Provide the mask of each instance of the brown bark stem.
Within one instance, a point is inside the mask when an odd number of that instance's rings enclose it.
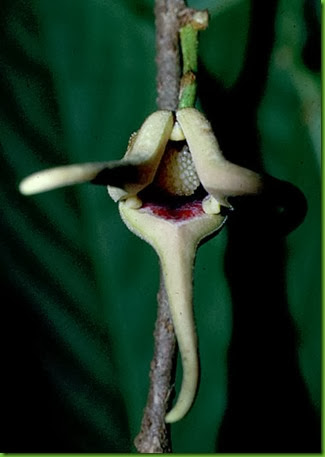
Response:
[[[169,308],[168,299],[162,274],[160,280],[160,289],[157,296],[158,304],[158,311],[154,334],[154,354],[150,369],[150,384],[147,402],[141,424],[141,430],[134,442],[139,453],[171,453],[171,444],[169,432],[165,419],[171,387],[171,380],[173,364],[175,354],[176,340]],[[156,48],[157,80],[157,104],[159,109],[177,110],[180,79],[181,73],[179,51],[179,19],[186,8],[184,0],[156,0],[155,6],[156,28]]]
[[[163,109],[176,110],[178,104],[179,88],[181,72],[179,53],[179,32],[180,18],[186,7],[184,0],[156,0],[155,5],[156,29],[156,53],[157,75],[157,93],[158,91],[157,104],[159,109]]]
[[[168,300],[164,284],[163,276],[161,276],[160,290],[157,296],[158,304],[158,313],[155,326],[154,337],[155,344],[153,359],[150,366],[150,384],[148,397],[142,420],[140,432],[134,442],[139,453],[171,453],[171,444],[169,431],[165,422],[165,418],[171,387],[170,387],[176,342],[172,321],[170,315]]]

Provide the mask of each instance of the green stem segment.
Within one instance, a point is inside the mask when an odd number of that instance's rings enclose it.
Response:
[[[180,29],[180,37],[182,54],[183,62],[183,75],[190,71],[197,72],[198,50],[198,30],[191,23],[184,26]]]
[[[179,31],[180,37],[180,42],[183,64],[183,68],[182,77],[180,83],[179,102],[178,109],[195,107],[197,87],[196,76],[198,68],[198,32],[207,28],[209,18],[207,10],[198,11],[192,10],[190,15],[189,15],[185,25],[181,27]]]
[[[183,74],[180,85],[179,103],[178,108],[186,108],[195,106],[197,86],[196,79],[198,56],[198,30],[191,22],[180,29],[180,40],[183,63]]]

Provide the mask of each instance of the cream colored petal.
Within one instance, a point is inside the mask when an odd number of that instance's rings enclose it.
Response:
[[[101,171],[109,166],[110,162],[97,162],[92,163],[76,164],[73,165],[61,166],[40,171],[32,174],[21,181],[19,188],[20,192],[25,195],[30,195],[39,193],[62,187],[80,183],[92,181]]]
[[[123,190],[114,186],[108,186],[109,195],[116,201],[135,195],[147,186],[152,183],[173,128],[174,122],[172,111],[162,110],[153,113],[145,120],[137,134],[133,137],[129,148],[122,161],[138,167],[139,175],[137,182],[132,182],[125,185]]]
[[[210,214],[219,214],[221,211],[220,203],[211,195],[209,195],[203,199],[202,203],[202,207],[205,213]]]
[[[201,182],[206,191],[211,194],[224,206],[230,206],[227,201],[227,197],[259,193],[262,188],[262,180],[259,174],[247,169],[234,164],[226,160],[223,156],[210,124],[203,114],[193,108],[185,108],[176,112],[176,117],[183,131],[190,149],[195,166]]]
[[[174,124],[170,137],[170,140],[175,141],[184,141],[185,139],[184,133],[183,132],[178,122],[176,121]]]
[[[166,220],[149,213],[146,208],[136,210],[129,208],[126,201],[120,203],[119,207],[122,218],[130,230],[152,245],[159,255],[176,336],[181,356],[183,369],[183,378],[180,392],[176,404],[166,416],[166,422],[176,422],[186,415],[192,404],[197,390],[199,370],[197,348],[197,340],[192,307],[192,271],[197,246],[200,240],[220,228],[224,221],[224,217],[217,215],[210,215],[204,214],[199,217],[180,222]]]
[[[134,136],[124,159],[117,161],[89,163],[61,166],[37,172],[25,178],[19,185],[20,192],[25,195],[30,195],[51,190],[57,188],[74,184],[93,181],[102,184],[115,184],[108,186],[109,192],[114,200],[137,194],[141,190],[152,182],[173,127],[173,114],[169,111],[157,111],[146,119],[136,136]]]

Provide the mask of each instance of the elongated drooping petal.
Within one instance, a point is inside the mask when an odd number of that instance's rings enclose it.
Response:
[[[130,164],[138,167],[138,181],[126,184],[121,190],[121,186],[113,186],[109,185],[108,190],[110,195],[115,202],[137,194],[147,186],[152,183],[173,128],[174,121],[172,112],[165,110],[161,110],[153,113],[146,119],[137,133],[121,162]]]
[[[93,163],[76,164],[56,167],[36,172],[22,180],[19,186],[20,192],[25,195],[30,195],[39,193],[62,187],[80,183],[92,181],[101,171],[109,166],[116,165],[116,162],[95,162]]]
[[[199,214],[189,218],[175,221],[155,215],[154,210],[149,206],[138,209],[131,209],[126,202],[120,202],[119,208],[122,218],[130,230],[153,246],[160,258],[173,324],[182,360],[183,372],[182,386],[176,404],[164,419],[169,423],[179,421],[189,410],[195,397],[198,381],[198,364],[197,343],[192,304],[192,270],[197,246],[200,240],[219,229],[223,224],[225,218],[219,215],[206,215],[201,208]]]
[[[203,114],[193,108],[185,108],[176,112],[177,119],[183,131],[191,153],[200,180],[206,191],[212,195],[224,206],[231,206],[227,201],[227,197],[254,194],[259,193],[262,189],[262,180],[259,174],[230,162],[224,158],[210,124]]]
[[[23,180],[19,186],[20,192],[25,195],[31,195],[79,183],[90,182],[108,186],[111,197],[116,201],[136,194],[152,182],[173,128],[173,113],[161,110],[154,113],[148,117],[141,127],[135,139],[122,160],[68,165],[51,168],[34,173]]]

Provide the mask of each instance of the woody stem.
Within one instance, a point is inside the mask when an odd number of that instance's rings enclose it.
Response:
[[[178,105],[179,89],[181,73],[179,46],[179,33],[180,23],[179,21],[180,13],[186,9],[185,0],[155,0],[155,6],[156,28],[156,53],[157,75],[157,104],[159,109],[176,110]]]
[[[156,34],[157,94],[157,103],[159,109],[175,111],[179,108],[194,106],[196,97],[196,80],[198,43],[197,39],[198,31],[206,28],[208,21],[208,15],[206,11],[197,11],[186,7],[185,0],[155,0]],[[154,335],[154,354],[150,370],[150,384],[147,402],[142,420],[140,432],[135,440],[135,445],[139,453],[164,453],[171,452],[171,443],[165,419],[171,387],[172,374],[175,352],[175,336],[163,277],[161,273],[160,280],[160,290],[158,294],[158,312]],[[181,50],[180,58],[179,42]]]
[[[168,399],[171,389],[171,381],[175,350],[175,338],[165,286],[162,274],[160,274],[160,289],[157,297],[158,303],[158,309],[154,335],[154,354],[150,369],[150,383],[148,397],[141,424],[141,429],[134,442],[139,453],[171,453],[171,445],[169,429],[165,422],[165,417],[168,405]],[[181,71],[178,40],[180,24],[179,17],[186,9],[184,0],[156,0],[155,5],[156,27],[156,48],[158,108],[176,111],[178,104]]]

